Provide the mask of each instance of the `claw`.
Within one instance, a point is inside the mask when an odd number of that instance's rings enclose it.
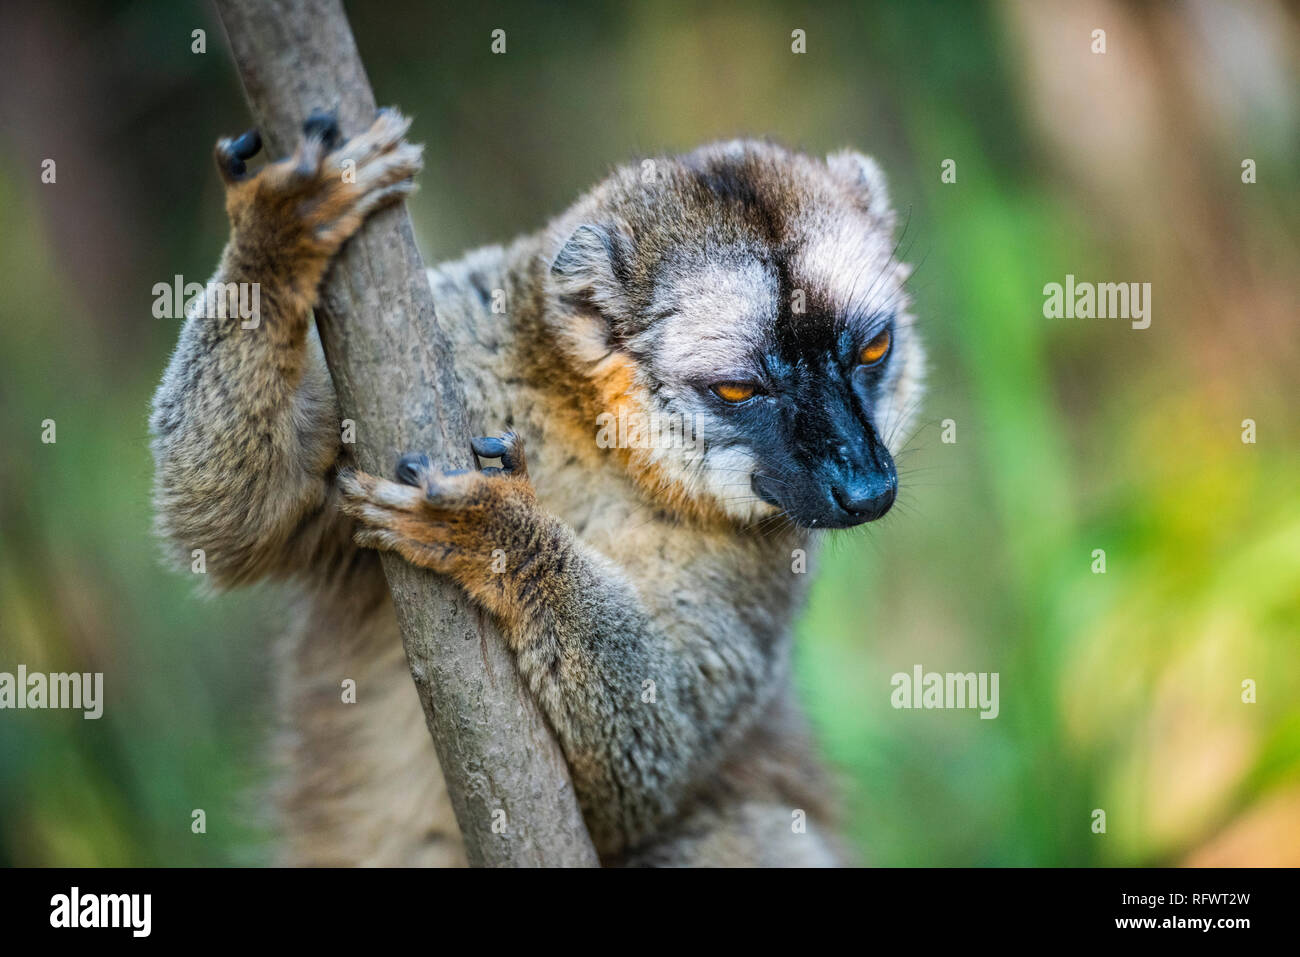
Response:
[[[263,145],[258,129],[250,129],[230,143],[229,153],[240,160],[246,160],[257,154]]]
[[[421,476],[429,469],[430,461],[427,455],[423,453],[407,453],[400,458],[397,464],[396,475],[398,481],[404,484],[418,487],[421,483]]]
[[[482,436],[471,439],[471,447],[475,454],[481,457],[492,459],[500,458],[505,455],[507,451],[505,442],[500,437],[492,436]]]
[[[513,474],[525,476],[527,471],[523,439],[515,431],[508,431],[499,436],[485,436],[472,439],[471,446],[476,455],[485,458],[499,458],[503,466],[499,469],[494,469],[488,474]]]
[[[257,153],[261,146],[260,134],[254,129],[246,132],[234,140],[224,138],[219,141],[215,151],[218,168],[223,178],[232,183],[236,182],[246,174],[247,167],[244,161]]]
[[[308,117],[303,126],[303,132],[306,137],[320,139],[327,150],[332,151],[340,141],[340,133],[337,116],[333,111],[316,110]]]

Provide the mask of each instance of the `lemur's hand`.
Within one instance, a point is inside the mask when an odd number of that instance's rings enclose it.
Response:
[[[330,114],[316,113],[304,123],[302,137],[292,155],[249,175],[245,162],[261,149],[260,137],[254,129],[235,139],[222,139],[215,147],[216,164],[226,186],[226,204],[232,227],[232,252],[245,263],[260,262],[275,272],[297,272],[305,265],[308,278],[318,282],[333,255],[371,213],[410,194],[415,189],[413,178],[421,169],[423,147],[402,140],[411,122],[393,109],[383,109],[367,131],[341,144],[337,120]]]
[[[342,509],[357,521],[356,542],[365,547],[396,551],[411,563],[453,576],[471,588],[518,567],[540,544],[532,540],[541,533],[535,494],[527,476],[523,440],[513,431],[498,437],[483,437],[472,440],[473,451],[482,458],[500,458],[503,467],[449,472],[434,468],[426,454],[406,454],[397,462],[397,483],[351,469],[341,470],[337,482],[343,497]]]

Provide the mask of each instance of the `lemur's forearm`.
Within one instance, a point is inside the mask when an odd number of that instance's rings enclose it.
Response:
[[[565,752],[592,836],[602,854],[611,855],[631,849],[676,816],[694,783],[708,779],[733,737],[743,733],[764,704],[773,674],[784,663],[751,649],[754,642],[737,615],[729,634],[698,634],[689,621],[679,621],[672,631],[645,609],[637,590],[616,565],[581,541],[566,524],[540,510],[522,467],[522,450],[516,435],[480,440],[506,450],[502,462],[518,457],[518,466],[507,471],[438,473],[423,456],[408,456],[399,466],[400,485],[350,470],[339,477],[346,510],[359,521],[358,543],[396,551],[413,563],[450,575],[501,621],[523,677],[551,723]]]
[[[326,474],[338,454],[337,417],[328,380],[318,374],[303,386],[308,362],[306,343],[310,302],[265,266],[242,260],[232,241],[212,282],[218,284],[258,283],[256,325],[239,318],[208,318],[200,313],[186,319],[178,345],[155,400],[152,418],[159,520],[169,537],[184,551],[203,548],[209,573],[219,581],[234,583],[258,576],[307,516],[320,509],[326,497]]]
[[[632,847],[670,821],[683,802],[689,783],[707,779],[721,757],[723,742],[756,713],[762,687],[770,686],[769,662],[727,654],[727,636],[669,636],[643,607],[639,595],[618,567],[579,541],[571,529],[552,517],[540,515],[530,529],[521,529],[522,547],[508,547],[505,571],[457,575],[468,591],[501,618],[522,674],[555,729],[566,754],[592,830],[607,828],[609,833],[593,835],[602,851]]]

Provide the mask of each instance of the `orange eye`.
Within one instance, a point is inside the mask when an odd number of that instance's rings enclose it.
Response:
[[[889,352],[892,342],[892,337],[890,331],[886,329],[869,342],[862,350],[860,354],[860,362],[865,365],[871,365],[880,361]]]
[[[755,386],[751,384],[738,382],[726,382],[717,384],[712,387],[713,392],[725,401],[732,403],[740,403],[752,398],[756,392]]]

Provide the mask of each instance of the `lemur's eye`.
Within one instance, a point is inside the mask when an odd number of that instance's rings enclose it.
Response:
[[[889,351],[892,343],[892,334],[887,328],[870,341],[861,351],[859,358],[861,363],[865,365],[874,365],[883,359]]]
[[[738,382],[725,382],[712,385],[712,390],[717,396],[730,403],[740,403],[752,398],[757,392],[756,386],[750,383]]]

